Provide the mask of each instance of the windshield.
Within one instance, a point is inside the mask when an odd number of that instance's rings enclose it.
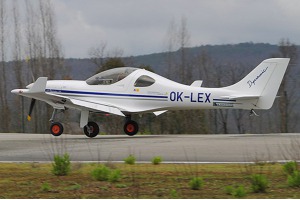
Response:
[[[133,72],[133,71],[137,70],[137,68],[127,67],[123,67],[121,68],[116,68],[101,72],[97,74],[86,80],[86,83],[90,85],[109,85],[117,82],[123,79]]]

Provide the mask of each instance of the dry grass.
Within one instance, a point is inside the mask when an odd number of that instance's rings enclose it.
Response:
[[[231,185],[242,185],[246,188],[247,194],[245,198],[300,198],[300,192],[299,188],[291,188],[287,187],[286,176],[283,172],[282,165],[278,164],[253,165],[221,164],[198,165],[194,164],[163,164],[159,165],[145,164],[128,165],[110,163],[109,167],[112,167],[121,171],[122,176],[120,181],[116,183],[111,183],[107,181],[97,181],[92,178],[91,171],[97,167],[97,164],[79,164],[73,163],[70,175],[58,177],[51,173],[51,164],[27,164],[0,164],[0,198],[234,198],[225,192],[225,187]],[[254,173],[258,173],[266,175],[269,181],[269,187],[266,193],[251,193],[250,184],[249,176]],[[197,176],[203,178],[204,182],[204,186],[199,190],[194,190],[190,189],[189,184],[190,179]],[[47,189],[43,188],[47,184]]]

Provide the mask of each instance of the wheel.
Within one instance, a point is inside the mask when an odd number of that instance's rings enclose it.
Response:
[[[64,128],[63,130],[63,126],[62,124],[58,122],[55,122],[51,124],[50,129],[50,133],[54,136],[60,136],[63,132]]]
[[[99,132],[99,125],[98,127],[97,123],[93,122],[87,122],[89,123],[85,126],[84,127],[84,132],[86,136],[92,138],[97,136]]]
[[[133,135],[137,134],[139,127],[137,123],[138,122],[132,121],[134,120],[130,120],[126,122],[124,126],[124,131],[126,134],[130,136],[135,136]]]

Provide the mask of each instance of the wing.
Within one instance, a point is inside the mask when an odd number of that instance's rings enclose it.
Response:
[[[45,93],[50,96],[51,99],[54,99],[49,103],[50,102],[46,102],[48,103],[54,107],[58,105],[60,105],[73,108],[80,110],[89,110],[95,112],[101,112],[113,114],[121,116],[126,116],[122,113],[121,109],[111,105],[103,104],[100,102],[92,102],[75,99],[68,97],[53,94]],[[60,99],[60,102],[57,102],[57,99]],[[56,100],[56,101],[54,100],[55,98]],[[54,106],[53,104],[54,102]]]

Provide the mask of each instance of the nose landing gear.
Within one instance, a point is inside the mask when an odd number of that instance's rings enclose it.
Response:
[[[49,120],[51,123],[50,129],[50,133],[54,136],[59,136],[63,133],[64,129],[62,124],[58,122],[54,122],[55,115],[57,114],[57,109],[54,109],[53,113],[52,114],[51,119]]]
[[[53,122],[50,127],[50,133],[54,136],[60,136],[63,132],[64,131],[63,126],[61,123],[57,122]]]

